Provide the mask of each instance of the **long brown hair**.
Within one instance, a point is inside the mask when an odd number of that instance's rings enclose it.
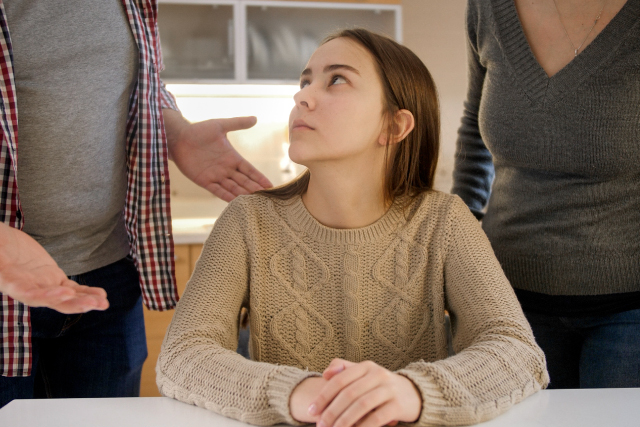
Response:
[[[408,197],[409,201],[420,194],[432,189],[438,159],[440,132],[440,117],[438,97],[434,81],[425,65],[411,50],[387,37],[361,28],[342,30],[327,37],[322,44],[338,38],[346,38],[359,44],[372,55],[382,84],[388,136],[394,134],[394,123],[391,119],[398,110],[406,109],[414,115],[415,127],[404,140],[390,148],[390,144],[387,144],[385,159],[386,167],[384,190],[385,201],[390,202],[399,197]],[[278,187],[259,192],[278,199],[287,199],[306,193],[311,173],[307,170],[294,180]]]

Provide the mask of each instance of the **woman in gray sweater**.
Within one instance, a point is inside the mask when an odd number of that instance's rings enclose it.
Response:
[[[532,326],[536,339],[546,354],[552,388],[605,387],[640,387],[640,0],[469,0],[467,15],[469,59],[469,90],[458,141],[453,193],[460,195],[482,224]]]

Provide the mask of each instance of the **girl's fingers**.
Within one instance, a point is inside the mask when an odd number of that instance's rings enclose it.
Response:
[[[332,360],[328,367],[324,370],[323,374],[323,378],[327,380],[331,379],[332,377],[346,369],[348,367],[355,365],[355,363],[342,359],[337,358]]]
[[[399,423],[395,418],[395,414],[398,410],[392,404],[388,403],[384,404],[368,414],[360,421],[358,427],[379,427],[387,425],[391,426],[395,426]]]
[[[312,415],[317,415],[322,413],[326,408],[341,391],[350,384],[365,375],[367,371],[367,367],[363,363],[355,364],[332,377],[323,388],[309,409],[309,413]]]
[[[383,402],[375,399],[380,392],[379,384],[380,385],[379,377],[367,372],[367,374],[353,382],[341,390],[328,406],[321,414],[320,420],[324,426],[343,426],[350,427],[368,412]],[[347,416],[350,423],[345,422],[342,418]],[[368,400],[362,400],[365,396]]]
[[[378,387],[368,391],[357,398],[348,402],[348,405],[336,420],[330,424],[326,424],[327,426],[342,427],[350,427],[356,424],[361,420],[367,417],[369,413],[382,406],[394,397],[393,396],[390,389],[386,387]],[[390,419],[379,425],[381,426],[392,420]],[[322,419],[324,422],[324,412]],[[339,395],[337,399],[341,399]]]

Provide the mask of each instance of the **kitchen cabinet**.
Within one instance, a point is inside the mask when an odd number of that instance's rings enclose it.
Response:
[[[160,34],[161,46],[165,68],[161,75],[162,79],[166,82],[176,81],[211,80],[230,81],[235,79],[235,65],[234,20],[236,12],[236,7],[233,3],[225,2],[214,2],[210,4],[177,1],[159,3],[158,25]]]
[[[170,310],[161,312],[149,310],[145,308],[144,313],[147,342],[148,356],[143,366],[141,384],[140,396],[147,397],[160,396],[156,383],[155,367],[160,351],[161,345],[168,327],[174,314],[174,310]],[[178,291],[181,296],[183,293],[187,282],[190,277],[196,262],[202,250],[203,244],[175,245],[175,268]]]
[[[158,23],[165,69],[160,75],[166,83],[297,83],[301,72],[308,59],[326,35],[342,28],[358,26],[383,33],[401,42],[401,6],[398,1],[375,0],[347,2],[343,1],[239,0],[160,0],[159,5]]]
[[[349,3],[372,4],[401,4],[401,0],[283,0],[286,1],[292,1],[315,2],[339,3]]]

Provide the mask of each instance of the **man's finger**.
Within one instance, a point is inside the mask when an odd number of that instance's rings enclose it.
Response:
[[[88,295],[90,296],[79,296],[50,307],[62,313],[67,314],[84,313],[93,310],[103,310],[107,309],[109,305],[107,301]]]
[[[105,310],[109,305],[104,289],[79,285],[71,280],[67,280],[67,283],[50,288],[33,288],[18,295],[10,296],[32,307],[47,307],[61,312],[65,314],[82,313],[91,310]]]
[[[254,116],[247,116],[245,117],[239,117],[229,118],[215,119],[222,128],[223,133],[246,129],[253,127],[257,122],[257,118]]]
[[[247,161],[243,159],[243,160],[239,165],[238,170],[252,180],[262,187],[261,189],[270,188],[274,186],[267,177],[259,171]]]
[[[230,178],[226,178],[221,181],[220,184],[225,190],[234,195],[234,198],[240,195],[250,194],[251,193],[241,186],[237,184],[234,180]]]
[[[81,285],[76,282],[69,279],[66,279],[61,285],[72,288],[77,294],[82,295],[95,296],[93,297],[106,299],[107,295],[106,291],[102,288],[98,287],[92,287],[84,285]]]
[[[14,294],[8,294],[14,299],[32,307],[51,307],[73,298],[77,295],[73,289],[57,286],[54,288],[32,288],[23,292],[18,292]]]
[[[235,197],[234,195],[223,188],[220,184],[216,183],[212,183],[205,186],[205,188],[217,197],[227,202],[232,201]]]
[[[242,187],[249,193],[251,193],[265,189],[263,187],[251,179],[246,175],[238,171],[232,172],[231,179],[235,182]]]

